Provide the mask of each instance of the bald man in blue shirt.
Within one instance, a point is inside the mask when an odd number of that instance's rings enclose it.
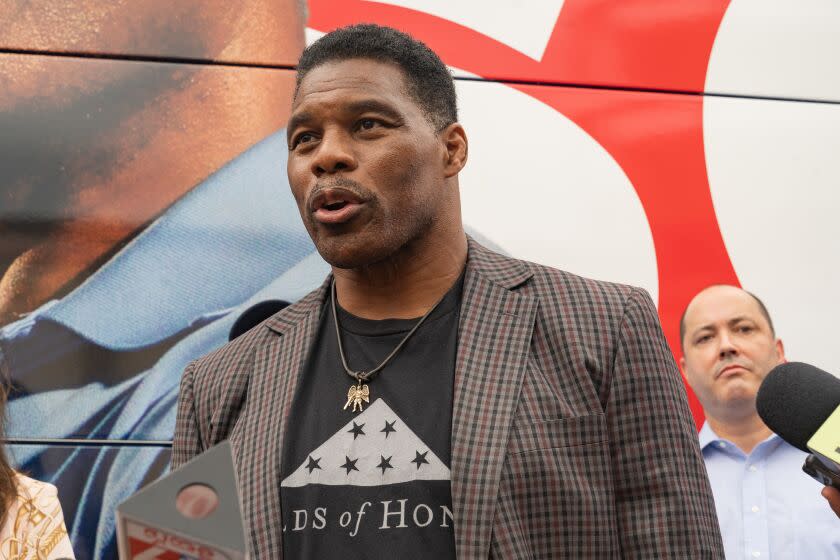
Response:
[[[713,492],[727,559],[817,559],[840,558],[840,522],[818,496],[822,486],[800,470],[807,454],[790,445],[769,430],[757,414],[755,403],[758,387],[773,367],[785,361],[783,342],[776,337],[771,318],[763,303],[753,295],[735,286],[716,285],[704,289],[694,297],[685,310],[680,326],[683,355],[680,364],[690,385],[702,404],[707,419],[698,435]]]

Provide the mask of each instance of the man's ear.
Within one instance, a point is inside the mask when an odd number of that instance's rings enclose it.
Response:
[[[776,339],[775,344],[778,359],[780,363],[786,363],[787,361],[785,357],[784,351],[784,347],[783,343],[781,339]]]
[[[440,135],[445,147],[444,174],[445,178],[449,178],[455,176],[462,170],[466,163],[468,155],[468,142],[464,128],[458,123],[452,123],[441,131]]]

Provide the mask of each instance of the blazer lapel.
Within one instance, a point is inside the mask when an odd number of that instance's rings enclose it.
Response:
[[[331,276],[320,288],[283,313],[268,320],[265,325],[275,333],[267,338],[266,343],[257,348],[248,399],[249,412],[244,415],[246,422],[239,437],[241,450],[239,460],[244,503],[250,518],[251,542],[257,546],[251,552],[253,557],[282,558],[280,490],[281,457],[288,419],[297,385],[315,336],[321,308]]]
[[[525,281],[532,275],[523,263],[493,254],[471,240],[463,293],[455,374],[455,387],[452,426],[452,495],[457,557],[464,559],[488,559],[500,480],[511,425],[517,405],[527,360],[538,303],[537,299],[516,293],[511,289]]]

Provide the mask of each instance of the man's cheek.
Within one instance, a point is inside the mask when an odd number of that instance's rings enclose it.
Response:
[[[305,188],[297,185],[301,185],[303,183],[295,180],[295,176],[290,173],[288,178],[291,192],[295,200],[299,210],[303,211],[305,203],[306,195],[305,197],[306,190]]]

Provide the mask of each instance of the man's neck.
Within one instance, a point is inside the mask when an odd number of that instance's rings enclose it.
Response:
[[[760,443],[772,435],[773,432],[763,423],[758,414],[753,411],[753,413],[737,419],[722,419],[706,416],[710,426],[718,436],[733,443],[747,455]]]
[[[449,236],[449,243],[439,243],[431,239],[380,263],[363,269],[334,269],[338,302],[345,310],[357,316],[368,319],[413,318],[421,316],[437,302],[452,286],[462,273],[467,257],[467,241],[463,230],[459,228],[460,233]]]

